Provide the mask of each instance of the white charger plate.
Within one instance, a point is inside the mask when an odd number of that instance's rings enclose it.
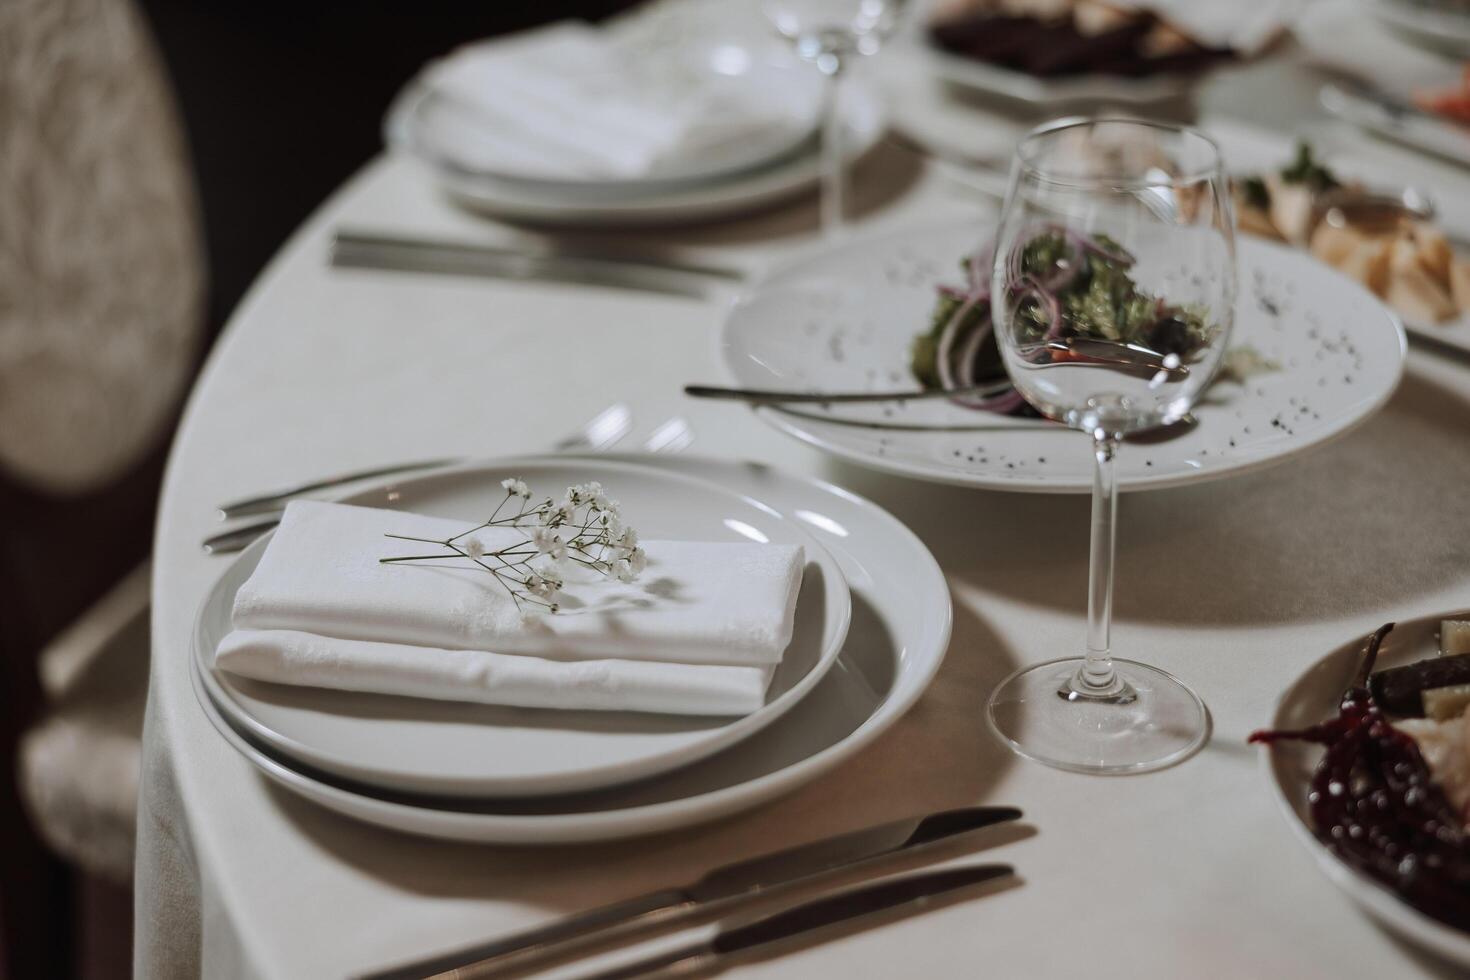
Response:
[[[665,225],[697,222],[735,214],[748,213],[802,193],[814,185],[820,174],[820,157],[814,141],[798,151],[716,180],[650,187],[644,190],[594,195],[529,187],[520,181],[507,181],[453,172],[423,161],[431,176],[456,204],[497,217],[541,225],[607,226]],[[849,165],[872,149],[884,132],[883,102],[871,86],[853,78],[843,99],[844,148]],[[390,114],[387,132],[390,146],[413,155],[401,138],[401,127]]]
[[[1394,316],[1367,290],[1304,253],[1241,236],[1238,241],[1239,295],[1231,345],[1250,345],[1282,368],[1241,383],[1214,384],[1194,410],[1200,424],[1170,439],[1124,445],[1116,463],[1123,490],[1164,488],[1233,475],[1273,465],[1349,431],[1381,407],[1399,384],[1405,355],[1404,331]],[[859,240],[817,253],[770,276],[749,290],[726,319],[718,352],[729,376],[739,387],[818,391],[906,390],[916,387],[908,366],[909,345],[930,321],[937,284],[959,279],[959,262],[992,233],[987,222],[971,221]],[[1093,460],[1084,436],[1050,422],[996,416],[935,400],[809,409],[756,409],[763,419],[780,430],[836,455],[876,469],[936,481],[1003,490],[1061,493],[1091,493]]]
[[[849,589],[837,564],[801,526],[756,501],[695,478],[623,462],[528,456],[439,472],[353,495],[347,502],[467,520],[467,527],[502,499],[501,479],[523,477],[536,492],[555,496],[572,484],[598,479],[622,502],[624,514],[645,539],[768,542],[803,546],[807,556],[793,639],[772,679],[764,708],[736,719],[632,712],[525,709],[263,683],[213,669],[213,652],[229,629],[234,595],[257,564],[270,538],[259,540],[237,558],[206,598],[197,621],[194,656],[213,702],[235,726],[271,749],[308,766],[368,785],[408,792],[472,796],[541,795],[581,791],[629,782],[698,761],[762,730],[790,709],[818,683],[840,653],[850,619]]]
[[[369,823],[413,834],[455,840],[508,844],[571,843],[645,835],[726,817],[789,793],[852,758],[890,728],[918,700],[938,671],[951,635],[952,609],[944,574],[923,544],[902,523],[872,503],[831,484],[789,477],[760,464],[723,462],[687,457],[659,457],[648,465],[709,480],[760,500],[801,524],[828,550],[847,579],[853,596],[854,622],[836,665],[797,706],[765,730],[702,763],[636,784],[587,794],[537,799],[477,801],[416,797],[379,791],[311,770],[267,750],[233,728],[216,709],[194,660],[193,676],[200,703],[220,734],[270,781],[334,811]]]
[[[1367,912],[1401,936],[1464,967],[1470,968],[1470,935],[1423,914],[1399,898],[1392,890],[1340,861],[1313,835],[1307,798],[1312,774],[1324,750],[1319,746],[1293,741],[1274,742],[1261,756],[1262,765],[1294,835],[1313,856],[1326,876]],[[1349,641],[1315,663],[1286,691],[1277,706],[1270,727],[1277,730],[1293,730],[1308,727],[1335,716],[1340,698],[1360,665],[1366,639],[1360,636]],[[1442,618],[1465,619],[1470,613],[1460,612],[1399,622],[1381,647],[1376,666],[1381,670],[1434,656],[1437,651],[1437,634]]]

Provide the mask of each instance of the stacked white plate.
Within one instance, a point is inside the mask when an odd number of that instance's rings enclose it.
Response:
[[[337,811],[389,828],[444,838],[507,843],[571,842],[644,834],[727,815],[790,791],[851,756],[897,720],[933,678],[947,645],[951,612],[945,579],[927,550],[903,525],[871,503],[828,485],[785,477],[759,466],[686,459],[657,461],[563,456],[511,459],[440,472],[353,495],[348,502],[472,520],[510,475],[545,487],[600,480],[621,498],[624,512],[645,538],[801,543],[808,553],[794,637],[761,710],[739,719],[662,716],[634,713],[515,709],[255,683],[213,669],[213,649],[227,630],[234,593],[253,569],[268,541],[257,542],[230,566],[200,608],[192,667],[199,702],[222,735],[271,781]]]
[[[467,208],[508,219],[546,225],[628,225],[690,222],[753,211],[812,188],[820,174],[818,127],[824,80],[814,67],[766,45],[731,42],[694,44],[681,48],[656,47],[652,56],[670,59],[670,84],[696,85],[713,92],[739,90],[769,95],[756,101],[773,109],[769,127],[747,138],[711,146],[707,151],[685,155],[636,177],[598,179],[551,176],[520,168],[488,166],[475,149],[475,133],[487,124],[474,110],[437,91],[420,76],[395,98],[384,122],[387,145],[420,161],[450,197]],[[871,88],[857,81],[849,85],[840,108],[846,158],[850,161],[868,152],[883,134],[882,103]]]

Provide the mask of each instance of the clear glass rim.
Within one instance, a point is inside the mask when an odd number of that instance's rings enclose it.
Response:
[[[1081,188],[1143,189],[1153,187],[1175,187],[1223,178],[1223,159],[1218,143],[1199,129],[1181,124],[1119,116],[1072,116],[1050,121],[1033,128],[1018,142],[1014,155],[1018,171],[1040,182],[1058,186]],[[1210,154],[1210,163],[1192,170],[1154,177],[1146,176],[1060,174],[1035,161],[1034,152],[1044,142],[1064,132],[1100,125],[1118,125],[1168,133],[1199,143]]]

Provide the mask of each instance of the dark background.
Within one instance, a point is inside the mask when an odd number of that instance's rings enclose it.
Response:
[[[596,20],[634,4],[631,0],[511,0],[312,3],[278,0],[229,3],[194,0],[138,0],[167,65],[187,134],[203,214],[209,282],[206,335],[212,341],[262,266],[310,211],[381,148],[379,122],[392,96],[428,60],[464,42],[566,17]],[[34,660],[42,646],[148,555],[166,443],[115,485],[72,499],[53,499],[0,480],[0,822],[0,978],[129,975],[130,896],[126,890],[82,880],[42,848],[19,806],[14,765],[16,740],[41,710]]]

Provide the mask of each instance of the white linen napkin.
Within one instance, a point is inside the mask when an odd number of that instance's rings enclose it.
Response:
[[[216,653],[216,666],[237,675],[268,682],[375,693],[532,708],[639,711],[691,715],[747,715],[763,706],[773,666],[732,666],[623,660],[556,661],[538,657],[507,655],[478,650],[454,650],[336,638],[289,630],[235,630],[222,641]]]
[[[1179,31],[1207,47],[1230,49],[1248,56],[1258,53],[1291,26],[1306,4],[1306,0],[1114,0],[1116,6],[1151,11]]]
[[[468,111],[456,114],[436,131],[436,139],[449,146],[456,162],[467,167],[548,179],[633,179],[651,176],[683,161],[713,153],[755,137],[769,138],[772,127],[800,127],[803,115],[769,99],[770,92],[706,73],[679,72],[673,62],[662,72],[650,72],[646,57],[633,57],[600,30],[581,22],[567,21],[520,34],[466,46],[425,69],[424,83]]]
[[[312,501],[293,501],[255,570],[237,592],[232,615],[235,629],[290,629],[340,638],[568,659],[622,659],[749,666],[778,663],[791,638],[804,555],[799,545],[644,541],[647,569],[630,585],[593,573],[565,582],[556,615],[522,615],[494,575],[464,560],[382,565],[381,557],[436,553],[436,547],[384,537],[388,533],[443,540],[474,524],[407,513]],[[477,534],[488,550],[525,537],[519,531]]]

